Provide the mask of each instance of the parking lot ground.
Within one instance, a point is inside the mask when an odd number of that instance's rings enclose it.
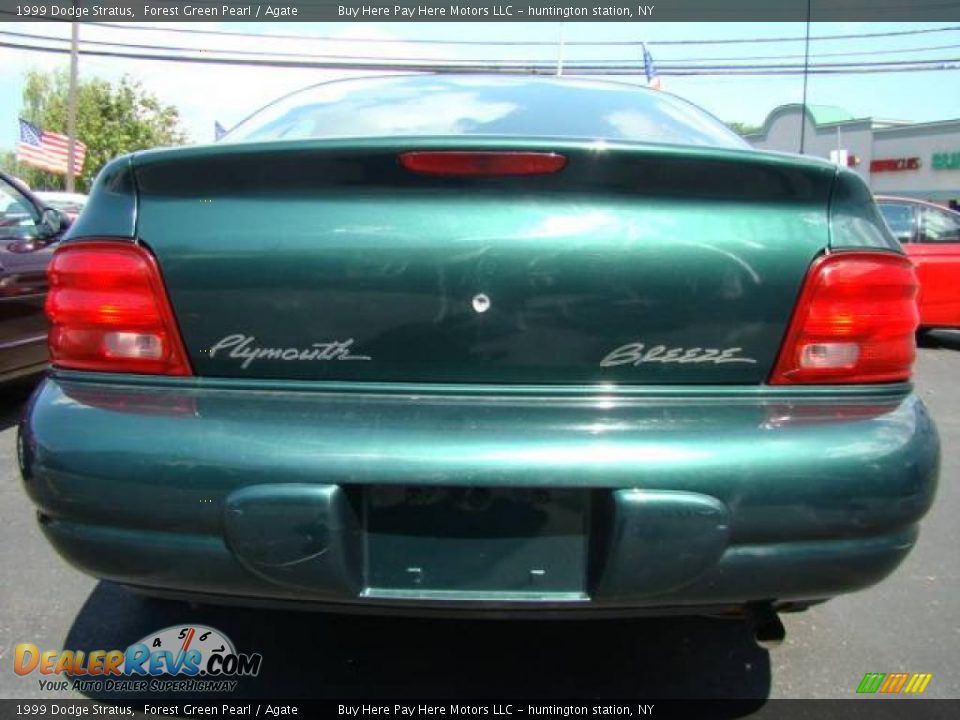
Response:
[[[15,450],[16,422],[30,389],[27,385],[3,388],[0,397],[0,554],[4,578],[0,594],[0,698],[71,698],[69,693],[41,691],[36,676],[20,677],[13,672],[13,647],[28,641],[43,649],[121,649],[153,631],[180,623],[202,623],[219,629],[231,637],[239,651],[264,654],[261,676],[243,681],[236,695],[270,698],[343,697],[478,698],[484,697],[677,698],[850,698],[866,672],[933,672],[925,697],[960,698],[960,460],[960,333],[937,331],[923,341],[916,373],[917,389],[937,421],[943,446],[941,483],[936,504],[924,524],[918,546],[891,578],[867,591],[836,599],[801,614],[783,615],[788,637],[783,646],[769,653],[754,646],[746,624],[729,620],[678,618],[617,621],[506,622],[388,618],[208,607],[144,600],[112,584],[95,581],[72,569],[50,549],[36,526],[33,511],[20,486]]]

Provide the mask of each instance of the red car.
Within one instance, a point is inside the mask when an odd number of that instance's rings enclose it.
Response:
[[[947,327],[960,328],[960,214],[937,205],[919,200],[888,196],[877,196],[876,201],[888,225],[916,266],[920,287],[918,298],[921,328]]]

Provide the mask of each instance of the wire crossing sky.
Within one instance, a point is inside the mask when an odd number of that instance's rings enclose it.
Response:
[[[474,68],[487,71],[518,65],[520,70],[540,69],[551,72],[556,62],[497,57],[491,53],[487,58],[452,62],[425,57],[389,57],[340,53],[287,52],[209,48],[95,40],[81,40],[81,51],[103,57],[173,61],[288,67],[294,66],[357,69],[388,69],[399,64],[403,69]],[[806,71],[817,73],[885,69],[893,72],[923,69],[944,70],[956,69],[956,63],[960,61],[960,43],[886,50],[820,53],[820,57],[866,58],[889,54],[924,53],[936,50],[949,50],[942,57],[917,59],[872,61],[864,59],[841,62],[822,62],[811,65],[745,62],[761,60],[803,60],[803,55],[685,57],[674,61],[663,61],[657,64],[661,74],[727,74],[732,72],[758,74],[787,74]],[[36,52],[68,52],[70,40],[56,35],[8,31],[0,31],[0,46]],[[642,59],[634,62],[599,57],[568,64],[568,70],[587,69],[592,72],[635,73],[642,67]],[[852,37],[885,37],[915,33],[919,31],[903,31],[896,33],[875,33]],[[960,25],[922,32],[949,31],[960,37]],[[536,47],[543,43],[524,44],[513,42],[514,46]],[[707,61],[727,61],[722,64],[696,65]],[[109,53],[97,48],[123,48]],[[233,36],[258,37],[251,34],[232,33]],[[151,53],[134,53],[129,50],[147,50]],[[578,45],[594,47],[598,44],[591,42]],[[121,26],[98,24],[120,30]],[[282,58],[287,62],[278,62],[275,58]],[[294,64],[290,57],[301,61]],[[629,45],[641,46],[640,41]],[[738,40],[743,45],[750,41]],[[481,41],[471,41],[474,46]],[[612,46],[618,48],[627,43]]]

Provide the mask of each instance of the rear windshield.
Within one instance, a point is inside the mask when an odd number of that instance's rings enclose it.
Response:
[[[291,94],[261,109],[234,128],[220,142],[239,142],[315,138],[475,135],[533,137],[582,138],[735,148],[749,148],[746,142],[711,115],[675,96],[628,84],[555,78],[464,76],[457,77],[424,75],[365,78],[325,83]]]

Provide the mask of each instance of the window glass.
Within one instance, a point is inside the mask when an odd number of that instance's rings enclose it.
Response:
[[[84,204],[80,202],[70,200],[58,199],[45,199],[44,202],[50,207],[75,216],[79,215],[83,211]]]
[[[902,243],[913,242],[914,215],[913,208],[908,205],[900,203],[884,203],[879,206],[882,214],[890,229],[896,238]]]
[[[690,103],[675,96],[623,83],[565,79],[488,77],[449,78],[425,75],[354,79],[321,84],[290,95],[258,111],[227,134],[220,142],[277,140],[281,139],[466,135],[588,138],[749,149],[749,145],[721,122]]]
[[[0,179],[0,236],[9,237],[9,236],[22,237],[30,236],[36,233],[39,227],[40,218],[35,207],[26,197],[10,184]]]
[[[960,243],[960,226],[956,214],[931,208],[921,208],[920,242],[931,243]]]

